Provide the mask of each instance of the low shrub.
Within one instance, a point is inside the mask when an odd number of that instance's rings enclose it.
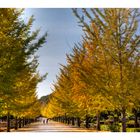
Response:
[[[127,132],[140,132],[140,128],[127,128]]]
[[[101,125],[101,131],[109,131],[109,129],[108,125]]]
[[[120,132],[120,127],[119,123],[114,123],[109,125],[108,126],[110,131],[113,132]]]

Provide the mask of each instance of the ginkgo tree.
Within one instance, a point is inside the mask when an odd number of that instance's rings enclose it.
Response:
[[[82,45],[80,49],[77,45],[73,48],[73,53],[69,55],[67,55],[67,66],[63,66],[60,70],[60,72],[61,72],[57,78],[57,83],[54,85],[55,89],[53,93],[52,92],[53,99],[50,100],[50,101],[45,108],[44,111],[47,114],[52,114],[48,117],[52,117],[51,115],[53,114],[53,117],[61,116],[69,117],[73,118],[77,118],[77,123],[79,127],[80,125],[80,120],[86,120],[86,125],[85,125],[88,129],[89,125],[89,118],[92,117],[97,116],[97,129],[100,130],[100,123],[99,118],[100,112],[107,110],[108,105],[106,100],[100,95],[102,94],[97,94],[94,85],[93,85],[91,89],[91,76],[93,71],[91,69],[89,61],[88,63],[88,58],[84,47]],[[74,125],[74,120],[73,123]]]
[[[111,106],[108,101],[104,99],[102,95],[101,96],[100,91],[96,85],[101,83],[96,80],[97,79],[97,75],[92,67],[93,65],[92,60],[85,47],[84,43],[83,42],[83,46],[79,48],[78,46],[74,47],[73,51],[73,55],[68,56],[68,62],[71,63],[71,67],[72,71],[71,77],[73,84],[72,90],[73,94],[73,99],[77,104],[78,105],[80,110],[78,111],[82,112],[79,114],[84,117],[84,120],[86,117],[86,126],[88,129],[88,117],[91,117],[96,116],[97,118],[97,130],[100,130],[100,119],[99,121],[100,116],[100,112],[102,112],[108,109],[110,109],[109,107]]]
[[[36,51],[46,42],[47,33],[40,37],[38,37],[39,33],[39,32],[38,28],[36,31],[31,31],[32,25],[34,20],[33,16],[29,19],[27,23],[25,23],[21,16],[24,10],[22,9],[13,9],[7,8],[9,9],[0,9],[0,21],[1,19],[0,28],[0,78],[1,76],[0,83],[0,102],[2,107],[3,113],[8,115],[8,120],[7,131],[10,131],[10,120],[9,122],[10,113],[15,114],[11,112],[13,112],[17,109],[24,105],[25,105],[25,108],[30,105],[30,106],[34,106],[32,102],[36,102],[37,99],[36,94],[36,88],[37,84],[41,81],[39,76],[36,71],[38,65],[38,61],[36,56],[35,55]],[[44,78],[46,77],[46,73],[43,77]],[[23,82],[27,81],[25,82],[29,84],[28,85]],[[23,89],[26,91],[24,95],[24,93]]]
[[[36,87],[38,83],[38,82],[42,81],[42,78],[44,77],[40,77],[38,74],[34,74],[34,75],[28,70],[24,70],[17,78],[15,84],[13,88],[14,88],[14,92],[17,96],[12,100],[11,101],[11,106],[14,108],[11,110],[11,114],[16,117],[19,118],[34,118],[40,115],[39,103],[36,94]]]
[[[66,112],[67,114],[71,113],[74,117],[78,115],[81,117],[85,118],[88,116],[97,116],[97,129],[100,130],[100,122],[99,118],[101,112],[108,111],[117,112],[121,113],[122,132],[126,132],[126,121],[127,113],[139,107],[139,84],[140,80],[139,76],[140,70],[139,60],[140,56],[140,36],[138,30],[139,21],[140,13],[139,9],[98,9],[83,9],[80,11],[77,9],[73,9],[73,11],[78,20],[78,21],[84,32],[82,43],[80,46],[74,47],[73,52],[67,55],[67,65],[60,70],[61,72],[57,79],[54,92],[51,94],[55,97],[48,103],[48,109],[46,105],[46,111],[54,113],[53,116],[57,116],[57,112],[61,112],[62,117]],[[56,107],[58,110],[53,111]]]
[[[47,106],[49,107],[47,108],[49,109],[47,110],[50,110],[49,108],[54,106],[54,107],[53,111],[51,108],[51,111],[51,112],[55,112],[54,117],[57,113],[57,116],[65,116],[65,120],[68,117],[73,117],[75,113],[73,112],[76,111],[76,107],[75,103],[73,103],[71,91],[71,85],[72,87],[71,83],[72,84],[69,78],[69,74],[68,70],[64,65],[62,70],[61,68],[61,72],[59,77],[57,77],[57,84],[54,85],[55,90],[54,91],[52,95],[53,95],[51,100]],[[46,111],[48,114],[49,112],[50,111]]]
[[[110,100],[114,105],[114,107],[121,111],[122,117],[122,132],[126,131],[126,112],[130,107],[130,103],[133,107],[131,100],[138,96],[139,92],[133,92],[132,88],[137,88],[137,85],[132,77],[132,73],[134,72],[134,67],[137,62],[139,62],[139,50],[140,36],[138,32],[137,33],[138,25],[139,13],[139,9],[92,9],[88,10],[84,9],[82,10],[83,16],[80,16],[75,8],[74,13],[79,20],[85,32],[85,39],[88,44],[89,48],[88,49],[93,55],[96,59],[99,67],[94,69],[95,73],[102,72],[98,74],[98,78],[101,82],[100,90],[101,88],[103,95],[108,98],[108,96]],[[83,17],[87,17],[90,22],[86,22]]]

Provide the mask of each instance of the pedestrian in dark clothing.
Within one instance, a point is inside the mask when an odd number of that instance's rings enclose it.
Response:
[[[46,119],[46,124],[48,124],[48,119]]]

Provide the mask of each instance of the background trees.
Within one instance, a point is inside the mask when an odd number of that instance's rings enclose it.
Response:
[[[67,55],[67,64],[62,70],[57,82],[55,90],[57,96],[62,100],[56,99],[62,111],[65,108],[64,112],[69,111],[69,107],[74,103],[76,106],[72,111],[75,115],[75,111],[83,117],[85,113],[85,116],[89,115],[91,116],[96,114],[97,118],[97,127],[99,130],[99,114],[105,110],[110,111],[117,111],[121,113],[122,131],[125,132],[126,130],[126,121],[127,113],[131,112],[132,108],[136,108],[136,104],[139,105],[139,86],[138,86],[140,78],[139,73],[140,44],[140,36],[138,31],[139,17],[139,9],[83,9],[78,11],[77,9],[73,9],[73,11],[78,20],[78,21],[84,32],[83,40],[81,45],[74,48],[72,54]],[[68,106],[61,106],[62,102],[72,103]]]
[[[37,72],[38,61],[35,53],[46,41],[47,33],[40,37],[38,37],[39,31],[40,30],[32,31],[31,30],[31,29],[34,19],[32,16],[26,24],[21,17],[23,10],[19,9],[0,9],[0,20],[2,21],[0,24],[0,98],[2,109],[5,114],[8,114],[8,124],[7,131],[10,131],[10,122],[9,118],[11,114],[12,115],[17,117],[30,116],[34,117],[38,114],[38,110],[37,110],[33,108],[37,106],[37,101],[36,88],[37,84],[43,80],[46,76],[46,73],[44,76],[40,76]]]
[[[84,9],[83,10],[83,14],[90,20],[90,24],[86,23],[76,10],[74,10],[75,15],[79,20],[82,25],[85,32],[85,39],[88,44],[96,44],[93,46],[97,52],[94,51],[98,61],[98,63],[101,62],[98,69],[104,71],[98,75],[98,78],[103,80],[102,85],[106,91],[102,93],[108,95],[105,97],[112,97],[111,101],[114,103],[115,108],[119,109],[122,114],[122,131],[126,131],[126,112],[132,102],[130,100],[140,93],[132,93],[132,87],[137,88],[133,85],[135,82],[132,78],[132,74],[134,70],[133,67],[139,60],[139,45],[140,37],[138,33],[137,34],[139,13],[138,9],[91,9],[91,13]],[[102,88],[100,84],[100,89]],[[104,77],[101,76],[104,74]],[[96,73],[96,68],[95,71]]]
[[[72,9],[79,22],[84,32],[82,43],[75,46],[71,54],[67,54],[67,64],[61,66],[60,73],[57,77],[57,81],[54,86],[54,90],[49,100],[46,105],[43,105],[42,111],[43,115],[51,118],[54,117],[62,117],[64,122],[69,122],[71,119],[73,126],[76,119],[79,127],[80,125],[80,120],[85,121],[86,127],[89,127],[90,118],[96,118],[96,126],[99,131],[100,129],[100,117],[102,113],[106,112],[109,114],[116,112],[121,113],[121,119],[122,127],[122,131],[126,132],[126,124],[127,114],[131,112],[135,113],[135,124],[137,124],[137,111],[139,107],[139,100],[140,68],[139,64],[140,52],[140,36],[138,31],[139,19],[139,9],[82,9],[82,11],[78,11],[77,9]],[[47,34],[45,34],[39,38],[38,35],[40,30],[31,31],[32,24],[34,20],[32,16],[26,24],[20,17],[23,10],[17,9],[0,9],[0,20],[2,21],[0,25],[0,102],[1,106],[0,115],[7,115],[8,124],[7,131],[9,131],[10,125],[10,114],[16,118],[29,117],[36,117],[40,112],[38,107],[40,103],[37,101],[36,90],[37,84],[43,80],[47,75],[40,76],[37,71],[38,62],[36,54],[36,51],[45,43]]]

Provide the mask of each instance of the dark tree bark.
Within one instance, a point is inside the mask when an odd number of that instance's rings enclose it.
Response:
[[[86,126],[85,124],[86,128],[87,128],[91,127],[89,125],[89,118],[86,114]]]
[[[65,119],[64,121],[64,117],[62,117],[62,123],[64,123]]]
[[[25,123],[25,118],[23,116],[22,123],[22,127],[24,127]]]
[[[60,122],[60,117],[58,117],[58,122]]]
[[[135,128],[139,127],[138,120],[138,113],[136,109],[134,109],[135,121],[135,125],[134,123]]]
[[[15,121],[15,130],[19,129],[18,128],[18,120],[16,116]]]
[[[65,116],[65,122],[67,125],[68,120],[67,116],[66,118]]]
[[[67,124],[70,124],[70,118],[68,118]]]
[[[97,115],[97,124],[96,128],[99,132],[101,130],[100,127],[100,112],[98,112]]]
[[[72,125],[75,125],[75,121],[73,116],[72,119]]]
[[[122,110],[122,132],[126,132],[126,109],[124,107]]]
[[[77,126],[80,127],[81,122],[79,116],[77,119]]]
[[[60,117],[60,121],[62,124],[62,119],[64,118]]]
[[[7,116],[7,132],[10,132],[10,113],[8,111]]]
[[[64,123],[67,123],[67,119],[66,112],[64,118]]]
[[[21,128],[21,118],[19,118],[19,128]]]

